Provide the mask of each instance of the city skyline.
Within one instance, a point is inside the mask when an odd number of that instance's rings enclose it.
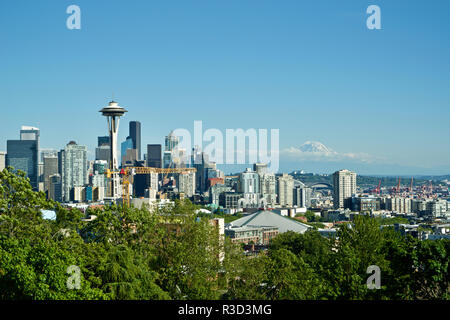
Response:
[[[437,176],[450,175],[450,171],[440,170],[431,170],[428,168],[424,168],[409,166],[394,165],[386,172],[387,164],[373,162],[369,159],[370,155],[364,154],[341,153],[327,147],[321,143],[316,141],[307,141],[298,148],[292,147],[288,149],[280,150],[280,169],[275,173],[280,174],[286,172],[290,172],[302,170],[308,173],[323,174],[331,174],[336,171],[344,169],[352,170],[364,175],[383,176]],[[73,141],[80,145],[87,146],[87,160],[92,161],[99,157],[96,154],[98,148],[97,144],[103,136],[94,137],[96,142],[91,150],[88,144],[79,143],[74,139],[68,139],[66,143],[62,146],[45,146],[40,148],[39,152],[58,151],[64,149],[65,145]],[[243,171],[253,166],[254,162],[247,162],[244,164],[217,164],[217,167],[228,174],[232,174]],[[160,143],[148,143],[142,140],[142,147],[146,150],[148,145],[164,145],[164,142]],[[288,162],[293,155],[300,158],[303,162]],[[126,133],[119,131],[119,136],[125,136],[129,139],[127,128],[121,128]],[[118,150],[121,158],[123,155],[119,147]],[[135,122],[137,120],[130,120],[127,124]],[[119,141],[119,145],[124,143],[127,139],[123,141]],[[372,168],[382,168],[377,171]],[[6,154],[6,147],[5,150],[0,150]],[[7,140],[15,140],[8,137]],[[141,157],[143,161],[144,153]],[[248,156],[245,161],[249,161]]]
[[[28,1],[0,1],[0,110],[0,301],[106,301],[110,310],[114,301],[145,301],[156,307],[163,299],[162,314],[184,318],[282,317],[280,311],[303,311],[304,303],[331,301],[330,314],[338,315],[340,302],[365,302],[408,301],[405,307],[450,299],[449,269],[450,233],[450,158],[448,120],[450,116],[450,25],[448,0],[343,0],[226,0],[164,1],[50,0]],[[314,303],[315,313],[323,315]]]
[[[450,151],[443,147],[450,137],[447,127],[450,75],[448,34],[449,22],[444,15],[450,8],[449,2],[437,1],[431,7],[426,1],[389,3],[380,1],[383,22],[381,30],[368,30],[365,25],[367,1],[305,3],[261,1],[257,6],[249,2],[210,3],[206,2],[174,4],[135,2],[125,13],[119,3],[78,1],[83,19],[82,30],[68,30],[65,26],[67,2],[41,1],[27,4],[13,3],[2,4],[0,12],[0,37],[6,50],[0,53],[0,66],[8,76],[0,79],[3,115],[0,128],[0,151],[6,151],[6,139],[17,139],[17,127],[29,125],[41,128],[41,147],[61,149],[71,140],[88,147],[88,158],[93,160],[97,137],[106,135],[106,126],[96,114],[97,109],[113,97],[131,111],[122,121],[140,121],[142,125],[142,144],[162,144],[165,134],[176,128],[192,129],[194,120],[202,120],[207,128],[280,129],[280,173],[298,169],[328,173],[344,168],[366,174],[450,174]],[[306,154],[300,149],[306,141],[319,142],[339,154],[332,162],[325,154]],[[119,143],[127,137],[127,131],[123,126],[119,133]]]

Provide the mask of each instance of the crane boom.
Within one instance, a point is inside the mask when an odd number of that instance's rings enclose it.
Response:
[[[129,208],[130,204],[130,197],[129,186],[132,181],[132,176],[138,174],[150,174],[154,173],[159,174],[165,174],[174,173],[185,174],[194,173],[197,171],[196,168],[167,168],[145,167],[126,167],[117,172],[112,172],[111,170],[107,169],[105,173],[109,179],[113,173],[118,173],[122,175],[123,193],[123,198],[124,202]]]

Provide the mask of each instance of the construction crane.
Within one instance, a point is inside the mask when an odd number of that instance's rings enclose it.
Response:
[[[167,181],[168,177],[170,172],[165,172],[163,176],[161,182],[162,182],[162,186],[163,186],[167,183],[169,183],[169,181]],[[168,168],[174,168],[175,163],[172,161],[171,161]]]
[[[132,182],[133,176],[137,174],[150,174],[154,173],[159,174],[168,174],[172,173],[185,174],[194,173],[197,171],[196,168],[166,168],[144,167],[126,167],[117,172],[113,172],[108,169],[106,172],[107,177],[110,178],[113,173],[119,173],[122,177],[122,182],[123,194],[122,192],[123,203],[130,207],[130,192],[129,187]]]
[[[401,177],[398,178],[398,183],[396,189],[396,196],[400,191],[400,187]]]
[[[376,189],[375,190],[376,194],[380,194],[381,180],[380,178],[379,183]]]

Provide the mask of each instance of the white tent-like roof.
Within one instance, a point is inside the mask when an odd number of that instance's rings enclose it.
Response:
[[[228,226],[232,228],[235,227],[277,227],[280,234],[288,231],[292,231],[300,233],[304,233],[305,232],[312,227],[289,218],[280,215],[270,211],[262,210],[249,215],[231,222]]]

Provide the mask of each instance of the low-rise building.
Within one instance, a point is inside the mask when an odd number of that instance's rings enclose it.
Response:
[[[448,216],[450,217],[450,212],[447,216],[447,203],[449,203],[445,200],[439,199],[441,200],[435,200],[427,202],[426,207],[426,211],[427,215],[432,217],[435,218],[445,218]]]
[[[239,200],[243,198],[243,194],[242,193],[230,192],[224,192],[219,195],[219,205],[227,209],[239,209]]]
[[[226,192],[231,192],[232,188],[223,184],[214,184],[209,190],[209,199],[210,203],[214,205],[219,206],[220,199],[220,194]]]
[[[363,197],[359,196],[359,197],[352,196],[352,210],[358,212],[368,212],[379,211],[380,209],[380,205],[381,203],[379,198],[369,196]]]
[[[394,212],[403,213],[408,213],[412,212],[411,209],[412,198],[396,197],[388,197],[382,199],[382,207],[386,210]]]
[[[248,243],[252,242],[255,244],[268,244],[277,234],[289,231],[303,233],[312,227],[295,220],[283,216],[268,210],[261,210],[231,222],[227,226],[225,230],[225,234],[232,238],[234,242]]]
[[[232,227],[225,229],[225,235],[231,238],[232,242],[236,243],[253,244],[257,244],[268,245],[273,238],[278,234],[278,228],[274,227],[254,227],[245,226],[241,227]]]

